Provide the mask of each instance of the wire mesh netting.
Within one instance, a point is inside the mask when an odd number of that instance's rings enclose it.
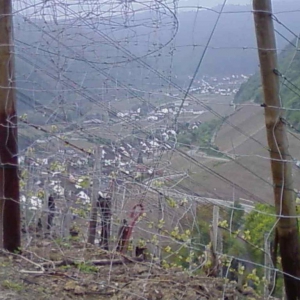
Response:
[[[13,41],[8,62],[15,62],[15,74],[1,82],[1,89],[6,92],[11,84],[17,99],[18,123],[18,151],[11,156],[18,158],[22,228],[22,254],[8,254],[4,250],[0,262],[3,266],[1,292],[12,299],[55,298],[70,299],[74,296],[85,299],[234,299],[283,297],[283,275],[274,246],[274,230],[279,214],[275,212],[269,152],[265,129],[260,80],[257,69],[257,51],[252,8],[248,2],[220,1],[89,1],[27,1],[14,0],[13,5]],[[299,82],[296,71],[299,60],[298,41],[300,5],[292,1],[288,3],[275,3],[273,18],[275,24],[279,59],[277,74],[280,80],[283,109],[287,114],[291,159],[284,161],[293,165],[295,195],[299,184],[299,108],[296,102],[299,97]],[[4,186],[7,163],[2,157],[0,182]],[[6,100],[2,91],[1,109],[9,113],[9,96]],[[8,141],[3,141],[0,154],[11,150]],[[1,189],[1,199],[9,198]],[[1,38],[0,47],[8,46]]]

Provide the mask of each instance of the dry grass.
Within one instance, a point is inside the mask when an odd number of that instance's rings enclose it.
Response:
[[[228,299],[245,299],[243,295],[236,290],[235,284],[226,284],[222,278],[217,279],[200,276],[191,276],[177,268],[165,269],[151,261],[138,262],[129,258],[125,259],[112,252],[105,252],[97,247],[76,242],[70,242],[63,244],[48,240],[34,240],[31,247],[21,255],[1,253],[0,258],[1,271],[0,276],[0,299],[20,300],[45,299],[54,300],[85,299],[92,300],[96,299],[131,300],[145,299],[154,300],[162,299],[166,300],[181,299],[219,299],[224,296]],[[255,299],[259,299],[249,288],[247,293]],[[122,262],[118,264],[110,263],[117,260]],[[100,264],[99,262],[108,262],[108,264]]]

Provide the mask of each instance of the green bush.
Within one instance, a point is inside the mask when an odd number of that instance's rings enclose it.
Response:
[[[295,52],[293,45],[288,45],[280,54],[278,58],[279,64],[278,70],[284,76],[279,76],[280,86],[280,94],[282,102],[284,107],[295,109],[300,109],[300,55],[299,51]],[[247,82],[243,83],[235,96],[234,101],[236,103],[241,103],[252,100],[256,103],[263,103],[263,95],[260,72],[258,70],[254,75],[249,78]],[[287,110],[287,118],[290,123],[294,126],[296,130],[300,130],[300,111],[293,111]],[[288,80],[284,79],[287,78]]]

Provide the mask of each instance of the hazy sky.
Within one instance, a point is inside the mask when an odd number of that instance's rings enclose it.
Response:
[[[187,0],[187,2],[192,1],[190,2],[196,3],[201,6],[214,6],[220,4],[221,4],[225,1],[219,0]],[[227,0],[227,4],[250,4],[251,2],[251,0]],[[183,1],[179,1],[179,3],[185,2]]]
[[[219,4],[223,4],[224,0],[179,0],[179,4],[181,5],[184,3],[189,3],[190,5],[194,5],[205,6],[210,7],[215,6]],[[248,5],[252,4],[252,0],[227,0],[227,4],[231,4]],[[277,2],[280,1],[281,3],[294,1],[296,0],[273,0],[273,2]]]
[[[87,13],[96,11],[103,13],[107,12],[110,16],[114,14],[113,12],[119,12],[122,8],[124,11],[124,5],[125,1],[128,1],[132,7],[136,12],[141,12],[147,10],[150,5],[153,9],[153,4],[156,0],[136,0],[132,2],[129,0],[63,0],[58,1],[54,0],[43,1],[39,0],[27,0],[23,1],[19,0],[14,0],[13,4],[15,11],[28,16],[34,16],[38,18],[42,16],[46,19],[56,18],[56,19],[81,15],[84,17]],[[200,6],[210,8],[224,3],[224,0],[178,0],[178,6],[180,11],[189,10]],[[227,0],[227,5],[233,4],[246,5],[251,5],[253,0]],[[172,8],[173,6],[173,0],[165,0],[161,2]],[[283,3],[297,0],[273,0],[274,3],[279,1]]]

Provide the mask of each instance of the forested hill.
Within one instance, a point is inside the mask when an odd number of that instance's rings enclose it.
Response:
[[[278,68],[280,76],[280,84],[281,88],[280,93],[283,104],[286,107],[294,109],[300,109],[300,53],[296,50],[297,41],[293,40],[279,55],[278,58],[279,64]],[[240,103],[252,100],[257,103],[262,103],[262,90],[259,69],[255,74],[248,79],[248,81],[243,84],[235,97],[235,103]],[[292,123],[295,128],[300,129],[300,111],[287,110],[287,118],[290,123]]]

